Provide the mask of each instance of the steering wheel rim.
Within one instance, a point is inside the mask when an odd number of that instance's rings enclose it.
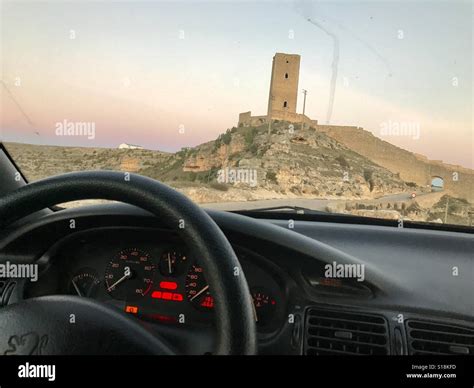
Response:
[[[196,253],[206,274],[206,279],[213,292],[217,334],[215,354],[244,355],[256,354],[257,346],[256,329],[251,296],[243,271],[233,249],[224,234],[211,218],[198,206],[182,194],[164,184],[149,178],[135,174],[109,171],[87,171],[64,174],[34,182],[12,192],[0,199],[0,229],[24,217],[47,207],[70,201],[86,199],[102,199],[119,201],[134,205],[150,212],[161,219],[165,225],[179,233],[190,249]],[[157,349],[158,353],[162,353],[164,349]]]

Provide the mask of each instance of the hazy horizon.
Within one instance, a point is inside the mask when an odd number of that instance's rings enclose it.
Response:
[[[266,115],[272,58],[276,51],[301,55],[299,90],[308,89],[306,114],[324,124],[326,119],[333,59],[333,35],[338,40],[340,48],[335,98],[331,124],[358,126],[395,145],[433,159],[474,169],[474,149],[472,123],[472,8],[470,2],[272,2],[120,2],[116,3],[94,2],[3,2],[2,7],[1,49],[2,55],[2,105],[0,141],[34,144],[115,148],[122,143],[136,144],[148,149],[172,152],[212,140],[227,129],[237,125],[238,113],[251,110],[254,115]],[[55,126],[65,120],[76,122],[94,122],[95,138],[55,136]],[[416,125],[420,136],[381,136],[381,128],[389,123]],[[300,92],[297,111],[301,113],[303,100]],[[308,17],[318,23],[322,29],[308,22]]]

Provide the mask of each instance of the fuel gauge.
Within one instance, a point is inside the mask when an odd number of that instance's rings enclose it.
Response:
[[[252,289],[252,296],[256,314],[257,318],[257,324],[264,325],[269,322],[272,318],[276,307],[276,302],[272,295],[268,292],[263,289],[259,288],[260,289]]]

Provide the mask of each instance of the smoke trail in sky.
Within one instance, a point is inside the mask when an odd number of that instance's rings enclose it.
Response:
[[[330,31],[321,24],[311,18],[307,18],[308,22],[319,28],[327,34],[332,38],[334,47],[333,48],[332,74],[331,78],[330,93],[327,112],[326,119],[326,124],[330,124],[331,119],[332,115],[334,102],[335,98],[335,91],[337,79],[339,58],[339,42],[338,37],[334,33]]]
[[[337,80],[339,59],[339,39],[337,35],[315,19],[309,16],[313,13],[313,4],[305,1],[296,1],[294,5],[295,5],[296,12],[303,16],[310,23],[320,29],[332,38],[333,42],[333,51],[332,72],[330,89],[330,93],[326,118],[326,124],[330,123],[332,116],[333,108],[335,100],[335,89]],[[373,46],[362,39],[340,23],[332,19],[331,22],[343,31],[350,34],[352,38],[358,41],[363,45],[384,64],[388,72],[388,77],[392,77],[392,71],[389,63]]]
[[[3,80],[0,80],[0,82],[6,91],[10,98],[17,107],[30,126],[34,126],[34,125],[30,119],[29,117],[15,98],[12,93]]]
[[[358,36],[352,31],[351,30],[340,23],[334,20],[330,21],[335,24],[338,28],[346,32],[351,35],[351,37],[358,41],[359,42],[363,45],[375,56],[385,65],[388,72],[388,77],[392,77],[392,70],[390,64],[387,59],[380,54],[377,49],[367,42],[362,39]]]

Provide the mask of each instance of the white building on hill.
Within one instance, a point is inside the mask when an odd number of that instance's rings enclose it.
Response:
[[[125,143],[123,143],[118,146],[119,149],[145,149],[142,146],[129,144]]]

